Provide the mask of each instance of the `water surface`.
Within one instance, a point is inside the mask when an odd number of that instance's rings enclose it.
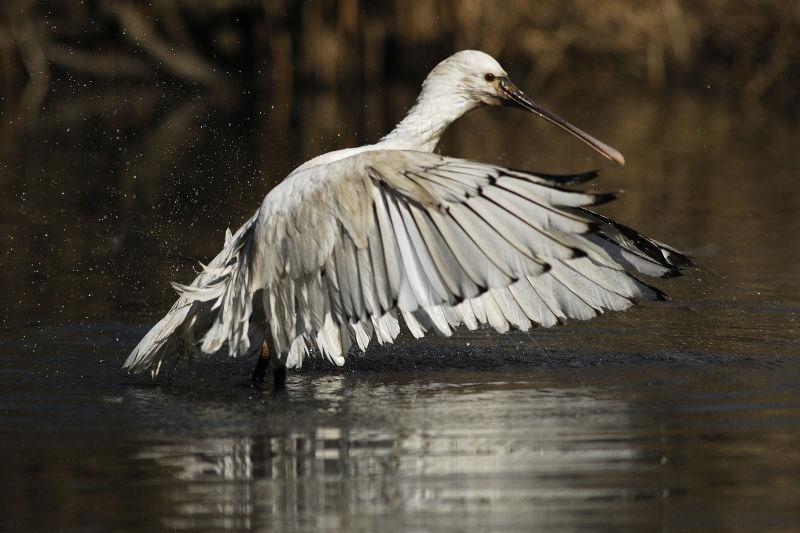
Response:
[[[322,151],[369,142],[388,130],[413,98],[414,86],[361,95],[299,94],[294,101],[254,97],[242,101],[162,89],[73,90],[50,95],[46,109],[36,117],[5,124],[0,132],[0,234],[5,242],[0,280],[6,289],[0,337],[0,473],[0,529],[48,531],[185,530],[409,531],[571,529],[721,529],[792,530],[800,519],[800,270],[800,191],[795,122],[763,113],[743,113],[710,95],[652,96],[605,86],[540,94],[542,102],[622,151],[630,164],[612,169],[578,143],[531,117],[505,109],[470,113],[443,140],[444,153],[557,173],[603,167],[601,179],[590,189],[626,191],[603,212],[692,254],[700,266],[683,278],[658,282],[672,300],[532,334],[459,333],[451,339],[412,340],[355,356],[340,370],[316,360],[290,376],[286,395],[274,396],[248,386],[252,361],[202,361],[178,368],[154,384],[119,371],[125,355],[174,298],[167,281],[191,279],[196,260],[208,260],[220,247],[227,224],[235,228],[256,208],[264,194],[294,166]]]

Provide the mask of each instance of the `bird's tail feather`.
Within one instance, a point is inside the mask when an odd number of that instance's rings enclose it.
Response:
[[[202,299],[210,303],[213,319],[203,338],[201,348],[204,353],[213,353],[221,349],[227,341],[230,356],[246,353],[250,346],[249,330],[250,320],[253,310],[253,291],[251,285],[251,267],[253,251],[252,231],[247,231],[233,245],[230,256],[222,268],[214,273],[214,277],[207,288],[200,292],[193,291],[184,295],[198,299]]]
[[[225,341],[230,341],[231,353],[235,353],[234,348],[246,350],[249,345],[248,332],[248,319],[252,311],[251,299],[238,291],[239,283],[248,279],[251,234],[256,220],[254,216],[233,235],[226,231],[225,247],[209,265],[205,266],[190,285],[172,284],[180,296],[168,313],[157,323],[134,348],[122,367],[133,373],[139,373],[149,369],[154,378],[158,373],[164,360],[171,356],[179,355],[187,348],[196,352],[195,339],[202,335],[202,348],[204,352],[210,353],[218,350]]]
[[[186,298],[180,297],[165,316],[151,328],[132,351],[122,367],[133,373],[141,373],[149,368],[154,378],[158,373],[164,359],[168,356],[182,349],[184,337],[181,333],[184,325],[192,321],[202,303],[193,301]]]

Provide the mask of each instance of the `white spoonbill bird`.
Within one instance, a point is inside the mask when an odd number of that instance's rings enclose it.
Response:
[[[155,378],[165,358],[194,352],[225,353],[235,357],[261,352],[253,377],[260,381],[271,366],[277,386],[285,380],[285,368],[299,368],[310,352],[317,351],[336,365],[343,365],[353,342],[365,351],[374,336],[380,344],[392,343],[400,332],[400,317],[416,338],[432,331],[447,337],[458,324],[474,329],[487,324],[502,334],[512,329],[528,330],[535,325],[548,327],[566,319],[589,319],[605,310],[622,310],[640,299],[662,299],[664,294],[637,276],[670,277],[692,263],[680,252],[587,209],[613,199],[613,195],[588,193],[566,187],[595,177],[595,172],[560,177],[432,154],[445,128],[469,111],[485,105],[508,105],[529,111],[563,128],[611,160],[624,165],[622,154],[535,103],[514,85],[496,60],[480,51],[461,51],[440,62],[427,76],[415,105],[394,129],[375,144],[326,153],[302,164],[266,195],[258,211],[233,234],[227,231],[223,249],[189,285],[173,284],[180,296],[175,304],[135,347],[123,366],[133,372],[149,369]]]

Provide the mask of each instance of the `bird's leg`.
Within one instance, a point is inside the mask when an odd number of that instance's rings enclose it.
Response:
[[[274,391],[281,391],[285,390],[286,384],[286,380],[287,370],[284,362],[280,362],[277,357],[273,357],[271,362],[272,364],[274,383]]]
[[[271,354],[275,354],[269,360],[273,375],[273,392],[280,392],[285,390],[286,382],[286,371],[285,360],[281,361],[279,355],[274,348],[274,343],[271,343],[271,337],[268,332],[265,338],[265,345]],[[266,345],[271,344],[270,347]]]
[[[280,391],[285,389],[286,381],[286,367],[284,363],[280,361],[277,355],[273,356],[274,351],[270,345],[270,337],[268,332],[263,342],[260,355],[253,373],[252,378],[253,382],[258,383],[263,383],[268,368],[272,369],[274,384],[273,391]]]
[[[254,371],[252,377],[252,382],[262,383],[264,380],[266,372],[270,365],[271,354],[267,337],[263,342],[260,354]]]

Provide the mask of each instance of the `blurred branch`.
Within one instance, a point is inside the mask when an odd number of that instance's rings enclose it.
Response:
[[[50,71],[45,52],[39,37],[41,33],[37,32],[33,22],[24,14],[17,18],[11,26],[11,32],[15,43],[17,47],[28,78],[18,104],[19,113],[30,118],[37,115],[47,94],[50,80]]]
[[[762,67],[754,73],[745,85],[743,91],[745,96],[752,103],[762,98],[765,92],[780,79],[790,64],[792,48],[796,48],[797,36],[785,19],[775,33],[776,51]]]
[[[685,66],[688,62],[692,53],[691,36],[687,27],[683,10],[677,0],[661,0],[661,7],[670,39],[673,54],[681,66]]]
[[[479,0],[399,0],[377,3],[364,0],[316,0],[312,3],[289,0],[92,0],[3,0],[0,9],[0,65],[4,96],[11,93],[28,110],[43,102],[50,79],[50,67],[96,78],[166,77],[196,85],[227,89],[234,85],[229,76],[235,72],[238,84],[250,83],[268,93],[291,91],[296,85],[355,88],[395,75],[417,78],[444,55],[460,48],[482,48],[508,65],[531,73],[526,82],[536,87],[559,79],[580,83],[640,83],[661,90],[675,83],[726,92],[744,102],[790,107],[800,96],[800,41],[800,11],[795,3],[778,0],[568,0],[538,0],[533,9],[530,0],[505,0],[502,7]]]
[[[144,50],[161,63],[167,69],[178,77],[191,82],[211,85],[220,83],[223,79],[209,64],[204,58],[195,51],[186,43],[182,43],[184,50],[176,50],[174,45],[161,38],[154,26],[140,10],[135,5],[125,2],[101,4],[106,11],[116,16],[126,38],[131,44]]]
[[[92,53],[54,43],[44,45],[45,52],[50,61],[68,70],[100,77],[116,78],[121,77],[147,77],[153,72],[145,63],[135,57],[129,56],[120,57],[119,53]]]

